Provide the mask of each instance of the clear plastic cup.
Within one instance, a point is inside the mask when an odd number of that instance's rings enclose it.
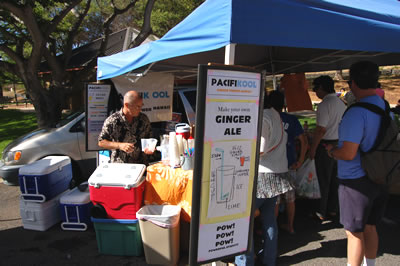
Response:
[[[141,143],[142,149],[143,152],[148,151],[154,152],[156,147],[157,141],[158,140],[154,138],[150,138],[148,139],[141,139]]]

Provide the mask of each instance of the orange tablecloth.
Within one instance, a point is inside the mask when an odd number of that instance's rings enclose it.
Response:
[[[192,190],[193,170],[183,170],[179,167],[174,169],[161,163],[157,163],[147,167],[147,171],[144,195],[144,204],[147,205],[157,204],[155,205],[166,204],[177,205],[181,207],[181,218],[190,223],[191,215]]]

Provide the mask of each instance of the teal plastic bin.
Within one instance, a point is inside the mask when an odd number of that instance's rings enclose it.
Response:
[[[143,256],[143,247],[139,225],[137,218],[132,220],[118,219],[103,219],[91,218],[95,229],[97,242],[99,253],[104,254],[110,255],[129,256]]]

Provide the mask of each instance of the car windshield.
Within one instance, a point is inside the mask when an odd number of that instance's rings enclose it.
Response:
[[[72,113],[68,115],[58,123],[57,122],[56,128],[58,128],[63,126],[67,124],[74,119],[79,116],[82,112],[74,112],[76,113]]]

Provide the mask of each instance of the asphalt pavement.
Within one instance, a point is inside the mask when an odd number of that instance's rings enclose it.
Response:
[[[58,223],[44,232],[24,229],[20,215],[19,198],[20,192],[19,187],[3,185],[0,178],[0,265],[86,265],[146,265],[144,256],[139,257],[127,256],[115,256],[99,254],[97,246],[96,235],[93,227],[84,232],[74,231],[63,231]],[[283,231],[279,231],[279,257],[277,261],[277,265],[346,265],[346,237],[344,231],[337,220],[321,223],[309,216],[313,201],[299,198],[296,202],[295,234],[290,234]],[[384,220],[378,227],[380,239],[379,252],[376,265],[400,265],[400,248],[399,244],[400,234],[400,197],[396,196],[390,199]],[[182,250],[179,265],[187,265],[187,253]],[[227,261],[217,263],[217,265],[226,265]]]

